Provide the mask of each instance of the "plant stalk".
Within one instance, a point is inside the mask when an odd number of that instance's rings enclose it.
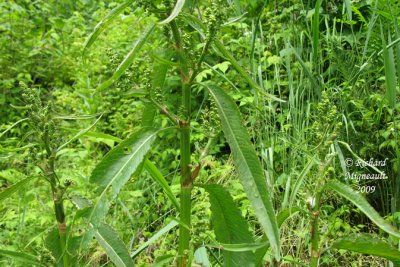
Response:
[[[191,193],[193,186],[193,182],[191,176],[191,169],[190,128],[191,106],[190,76],[187,61],[182,46],[182,42],[179,30],[175,22],[173,21],[170,23],[175,42],[175,48],[177,52],[180,64],[180,74],[182,86],[182,103],[184,119],[179,121],[180,135],[180,159],[181,177],[180,184],[181,182],[180,203],[181,207],[180,214],[179,240],[178,257],[178,267],[184,267],[188,266],[188,257],[190,245],[191,213]]]

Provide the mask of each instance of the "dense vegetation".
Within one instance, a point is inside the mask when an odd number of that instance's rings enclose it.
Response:
[[[103,1],[83,0],[12,0],[0,2],[0,266],[391,266],[400,266],[400,102],[398,97],[400,72],[400,4],[390,0],[327,1],[285,0],[280,1],[208,0]]]

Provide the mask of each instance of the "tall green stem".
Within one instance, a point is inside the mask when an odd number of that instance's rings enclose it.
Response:
[[[190,76],[186,58],[182,46],[181,36],[178,27],[174,21],[170,23],[175,42],[175,48],[177,52],[180,64],[180,72],[182,87],[182,95],[183,119],[179,121],[180,135],[180,149],[181,187],[180,202],[181,206],[180,215],[179,241],[178,258],[178,267],[184,267],[188,266],[188,258],[190,238],[191,218],[191,192],[193,187],[191,175],[191,167],[190,130],[191,104]]]
[[[318,266],[319,256],[319,238],[318,224],[319,222],[319,214],[320,202],[321,192],[320,191],[316,193],[315,200],[315,204],[311,212],[312,221],[311,230],[311,256],[310,267],[316,267]]]

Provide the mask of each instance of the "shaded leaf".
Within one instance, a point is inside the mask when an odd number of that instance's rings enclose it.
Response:
[[[202,246],[197,249],[196,250],[194,254],[194,259],[195,263],[201,266],[207,267],[211,266],[211,264],[208,257],[207,253],[207,249],[203,246]]]
[[[218,247],[224,249],[224,266],[255,266],[255,256],[253,252],[248,250],[232,250],[226,249],[234,247],[238,244],[254,244],[253,234],[249,230],[249,226],[246,220],[242,216],[240,211],[236,206],[230,194],[220,185],[204,185],[203,187],[208,192],[211,205],[212,216],[211,219],[217,241],[225,244],[217,246]]]
[[[149,239],[144,243],[135,251],[130,255],[132,259],[133,259],[141,253],[139,252],[141,252],[163,235],[167,233],[172,229],[179,224],[177,221],[173,220],[170,222],[165,226],[161,229]]]
[[[133,262],[125,245],[119,237],[118,235],[112,227],[106,224],[102,223],[98,228],[95,234],[96,239],[105,251],[108,256],[114,264],[118,267],[134,266]]]
[[[264,173],[248,134],[246,130],[241,124],[242,119],[239,110],[230,97],[220,88],[214,85],[207,84],[206,86],[209,90],[215,101],[221,121],[223,130],[232,152],[234,163],[245,192],[253,207],[257,217],[270,243],[273,250],[274,256],[278,259],[280,258],[279,245],[279,233],[277,223],[272,205],[271,196],[268,191]]]

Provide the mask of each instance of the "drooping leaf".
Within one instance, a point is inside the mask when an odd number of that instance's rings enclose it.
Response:
[[[35,256],[28,254],[20,252],[6,250],[0,249],[0,255],[2,255],[6,257],[11,258],[16,261],[21,262],[35,266],[46,266],[42,264],[41,264]]]
[[[133,262],[125,245],[118,235],[112,227],[103,223],[99,225],[99,226],[95,234],[96,239],[105,251],[107,255],[111,260],[117,267],[123,267],[134,266]]]
[[[280,258],[279,233],[270,193],[268,191],[264,173],[248,134],[246,130],[241,124],[242,119],[239,110],[228,94],[218,87],[214,85],[207,84],[206,86],[209,90],[215,101],[221,121],[223,130],[232,152],[234,164],[245,192],[253,207],[257,217],[270,243],[273,250],[274,256],[278,259]]]
[[[156,25],[153,21],[146,28],[134,45],[130,52],[126,55],[124,59],[117,68],[111,78],[106,81],[99,86],[96,90],[96,92],[99,92],[105,89],[115,82],[125,71],[131,64],[137,55],[138,53],[151,35]]]
[[[174,8],[169,16],[169,17],[164,20],[158,23],[161,24],[166,24],[172,21],[172,20],[178,16],[182,9],[185,3],[185,0],[177,0],[176,4],[175,4]]]
[[[26,184],[34,178],[32,177],[28,177],[18,182],[11,186],[0,192],[0,201],[2,201],[7,198],[11,196],[13,194],[19,190]]]
[[[382,240],[372,236],[368,234],[352,234],[340,238],[335,241],[332,245],[332,249],[342,249],[359,253],[376,256],[388,259],[398,266],[400,266],[400,251],[386,242]]]
[[[144,163],[144,167],[146,170],[156,182],[160,185],[167,196],[178,211],[180,210],[179,202],[177,200],[172,192],[172,191],[164,177],[161,173],[153,163],[147,159],[146,159]]]
[[[161,229],[149,239],[144,243],[136,250],[130,255],[133,260],[136,256],[137,256],[145,249],[163,235],[167,233],[172,229],[179,224],[176,220],[172,220],[165,226]]]
[[[84,45],[84,52],[91,46],[98,37],[102,31],[104,31],[111,22],[131,4],[132,4],[133,0],[128,0],[113,9],[107,16],[96,25],[94,30],[93,31],[89,36],[85,42]]]
[[[203,187],[208,192],[211,205],[212,216],[211,219],[217,241],[225,244],[225,248],[229,247],[232,244],[254,244],[253,234],[249,231],[249,226],[246,220],[241,216],[241,212],[236,206],[230,194],[220,185],[204,185]],[[255,254],[251,251],[238,251],[234,252],[225,249],[223,253],[225,266],[255,266]]]
[[[368,202],[361,194],[361,193],[354,190],[349,186],[338,181],[330,181],[325,185],[329,188],[333,190],[337,193],[351,202],[355,205],[373,222],[380,228],[384,231],[397,237],[400,238],[400,233],[398,229],[397,229],[388,222],[383,219],[379,214]]]

